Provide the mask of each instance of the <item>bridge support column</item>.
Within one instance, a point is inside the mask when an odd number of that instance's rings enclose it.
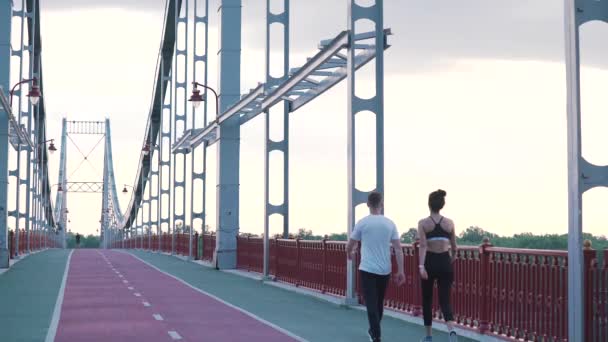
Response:
[[[278,107],[274,120],[282,115],[283,127],[282,138],[279,142],[271,139],[270,129],[271,113],[269,109],[265,113],[265,204],[264,229],[264,258],[263,271],[264,277],[269,277],[270,247],[270,216],[276,214],[281,215],[283,220],[283,238],[289,238],[289,110],[290,106],[288,101],[283,101]],[[270,87],[288,78],[289,66],[289,0],[267,0],[266,29],[266,86]],[[271,44],[270,33],[272,24],[281,25],[283,36],[283,65],[282,76],[278,77],[273,77],[270,70],[271,60],[271,53],[270,55]],[[281,168],[283,173],[282,187],[283,193],[282,203],[273,205],[270,201],[270,156],[272,151],[276,151],[282,153],[283,157],[280,165],[274,165]],[[280,13],[271,13],[270,1],[283,1],[283,11]],[[275,185],[278,185],[275,180]]]
[[[582,194],[589,189],[600,186],[608,186],[608,167],[594,165],[586,161],[582,156],[581,139],[582,141],[581,122],[580,89],[580,71],[579,30],[580,26],[589,21],[598,20],[608,23],[608,5],[607,1],[585,0],[564,0],[566,72],[567,80],[567,129],[568,163],[568,309],[568,335],[570,341],[586,341],[591,340],[592,329],[585,329],[585,322],[591,322],[592,316],[584,305],[592,305],[585,300],[585,271],[589,272],[585,267],[583,252],[580,248],[583,244]]]
[[[217,143],[218,165],[217,198],[217,233],[215,257],[215,266],[220,269],[230,269],[236,267],[236,240],[239,230],[239,171],[240,139],[240,121],[237,115],[220,123],[219,138]],[[241,0],[222,0],[219,9],[220,22],[219,71],[219,112],[222,113],[240,99],[241,9]]]
[[[0,109],[0,268],[9,268],[9,260],[7,216],[7,207],[8,203],[7,199],[8,191],[8,156],[9,136],[8,115],[4,110]],[[10,89],[11,33],[12,11],[12,0],[0,0],[0,85],[3,89],[3,91],[6,95]]]
[[[349,0],[348,15],[349,44],[347,58],[348,109],[347,114],[348,138],[347,144],[348,152],[348,207],[347,232],[350,237],[356,219],[355,212],[357,206],[366,203],[368,192],[364,192],[357,189],[356,184],[355,160],[356,154],[356,115],[364,111],[368,111],[375,114],[376,162],[375,169],[376,179],[375,191],[384,193],[384,115],[383,66],[385,43],[385,39],[383,23],[383,0],[376,0],[372,6],[362,7],[356,4],[355,0]],[[367,100],[356,95],[355,86],[356,80],[354,35],[358,33],[358,20],[367,19],[375,24],[375,34],[368,43],[375,45],[375,95]],[[350,305],[358,303],[356,291],[356,264],[351,260],[347,260],[347,277],[345,302]]]

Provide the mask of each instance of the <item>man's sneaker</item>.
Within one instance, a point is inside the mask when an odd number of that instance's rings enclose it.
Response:
[[[458,342],[458,340],[457,335],[455,331],[451,331],[449,334],[449,342]]]
[[[420,342],[432,342],[432,336],[427,336],[423,338]]]

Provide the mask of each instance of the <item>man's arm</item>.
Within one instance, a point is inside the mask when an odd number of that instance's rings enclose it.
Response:
[[[359,241],[352,238],[349,238],[346,249],[347,257],[350,261],[351,260],[353,256]]]
[[[400,273],[404,275],[404,256],[400,240],[396,239],[398,240],[391,240],[392,247],[395,253],[395,257],[397,262],[398,268],[398,278]]]
[[[361,240],[361,228],[359,223],[357,223],[354,227],[352,232],[347,244],[346,251],[348,260],[351,260],[360,240]]]

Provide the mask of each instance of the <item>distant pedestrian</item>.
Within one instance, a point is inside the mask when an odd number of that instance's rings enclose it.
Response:
[[[454,330],[454,320],[450,300],[451,289],[454,278],[454,272],[452,263],[456,260],[457,250],[454,222],[448,218],[440,215],[440,210],[444,207],[446,194],[445,190],[437,190],[429,195],[428,203],[430,211],[430,216],[419,221],[418,228],[418,233],[420,240],[420,257],[419,268],[421,279],[424,324],[427,336],[421,341],[426,342],[432,342],[432,308],[434,284],[437,279],[440,306],[449,331],[449,342],[457,342],[457,336]]]
[[[398,285],[402,285],[405,281],[403,258],[403,253],[400,242],[400,238],[395,224],[383,215],[383,201],[382,194],[373,191],[368,197],[367,205],[371,214],[360,220],[355,226],[347,245],[347,255],[350,261],[355,253],[358,242],[361,242],[361,258],[359,269],[364,298],[367,310],[369,325],[368,334],[371,342],[381,342],[381,329],[380,325],[383,315],[384,299],[391,272],[391,245],[394,249],[398,267],[398,271],[396,280]]]
[[[80,248],[80,244],[81,236],[78,232],[75,237],[76,244],[76,248]]]

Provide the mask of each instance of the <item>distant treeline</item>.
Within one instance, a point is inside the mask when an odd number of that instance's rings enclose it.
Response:
[[[517,248],[538,249],[567,250],[568,237],[567,234],[542,234],[522,233],[509,236],[502,236],[485,230],[476,226],[472,226],[459,233],[457,240],[459,245],[471,245],[475,246],[480,245],[485,237],[489,238],[491,243],[495,246],[502,247]],[[323,236],[314,234],[311,230],[300,228],[296,234],[290,234],[290,238],[299,238],[305,240],[321,240],[325,238],[334,241],[347,241],[347,233],[335,233]],[[593,248],[597,250],[608,249],[608,238],[605,236],[596,236],[586,233],[582,237],[591,241]],[[411,243],[417,239],[417,229],[411,228],[401,234],[401,241],[404,243]],[[254,234],[242,234],[254,237],[259,236]],[[282,236],[274,236],[279,238]]]

